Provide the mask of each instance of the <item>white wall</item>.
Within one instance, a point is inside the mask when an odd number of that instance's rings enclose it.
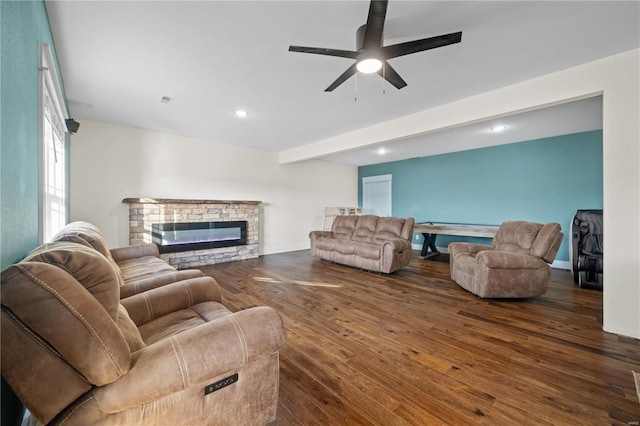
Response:
[[[370,145],[385,141],[466,124],[597,95],[603,94],[603,152],[604,222],[604,293],[603,298],[604,318],[603,329],[615,333],[640,338],[640,101],[640,49],[631,51],[530,80],[390,121],[280,153],[280,160],[282,164],[314,158],[327,153]]]
[[[324,207],[332,205],[357,205],[357,168],[318,160],[311,160],[289,165],[279,165],[277,153],[224,144],[82,119],[77,119],[81,124],[79,132],[71,138],[70,220],[85,220],[95,224],[102,230],[110,247],[128,245],[128,204],[121,204],[122,198],[135,197],[233,200],[262,200],[262,213],[260,254],[268,254],[309,248],[308,232],[321,227]]]

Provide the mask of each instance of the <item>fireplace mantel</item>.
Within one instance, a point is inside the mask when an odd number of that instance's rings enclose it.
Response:
[[[178,269],[183,269],[219,263],[259,257],[259,227],[260,201],[175,199],[157,198],[123,198],[122,203],[129,204],[129,243],[133,245],[143,243],[152,243],[152,227],[157,224],[172,223],[195,223],[215,221],[227,222],[236,221],[247,221],[246,245],[218,248],[213,248],[161,254],[162,258]]]
[[[260,201],[232,200],[206,200],[184,199],[176,199],[154,198],[124,198],[121,203],[136,204],[241,204],[258,205],[262,202]]]

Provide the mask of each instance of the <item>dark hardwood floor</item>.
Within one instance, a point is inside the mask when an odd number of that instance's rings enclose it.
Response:
[[[390,275],[376,274],[311,258],[309,250],[205,267],[201,270],[218,280],[227,306],[234,311],[258,305],[269,305],[281,314],[288,339],[280,354],[280,395],[277,425],[414,425],[437,424],[560,425],[639,424],[640,405],[631,370],[640,372],[640,341],[607,333],[602,330],[602,293],[575,287],[569,271],[553,270],[549,291],[544,296],[523,300],[483,300],[463,290],[450,279],[448,263],[420,260],[415,252],[410,265]]]

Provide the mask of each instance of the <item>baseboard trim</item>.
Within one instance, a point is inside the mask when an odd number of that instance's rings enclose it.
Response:
[[[440,253],[448,253],[448,248],[446,247],[440,247],[436,246],[436,247]],[[422,245],[420,244],[412,244],[412,249],[415,250],[422,250]]]
[[[567,270],[571,271],[571,263],[568,261],[563,261],[555,260],[551,265],[552,268],[559,269]]]
[[[446,247],[440,247],[436,246],[436,247],[440,253],[449,253],[449,249]],[[411,244],[411,248],[415,250],[422,250],[422,244]]]

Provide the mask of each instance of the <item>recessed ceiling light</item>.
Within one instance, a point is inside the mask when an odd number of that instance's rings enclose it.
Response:
[[[376,152],[380,155],[383,155],[387,153],[387,150],[383,147],[379,147],[381,148],[378,148]]]
[[[249,114],[248,113],[246,110],[242,110],[240,109],[235,111],[236,116],[241,117],[245,117]]]
[[[507,127],[506,125],[496,125],[492,127],[489,129],[493,132],[498,133],[503,131],[508,128]]]

